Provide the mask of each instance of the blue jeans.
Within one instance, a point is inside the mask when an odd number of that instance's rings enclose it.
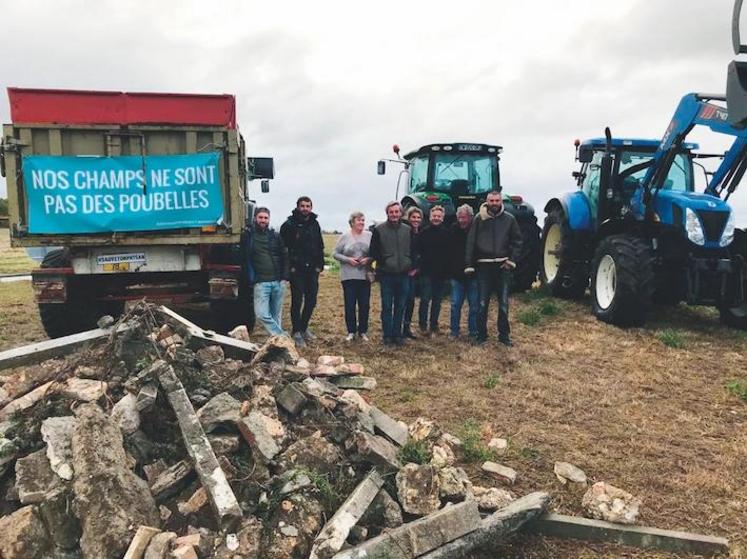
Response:
[[[419,293],[419,287],[418,276],[412,277],[408,276],[408,292],[405,305],[403,324],[403,332],[411,331],[411,326],[414,310],[415,300]]]
[[[438,322],[440,314],[441,303],[447,280],[442,278],[437,278],[432,276],[424,275],[420,279],[419,327],[423,331],[427,330],[434,331],[438,330]]]
[[[381,273],[380,278],[381,304],[381,320],[384,339],[401,338],[403,334],[403,317],[409,290],[410,279],[406,273],[400,274],[389,274]]]
[[[369,309],[370,297],[370,282],[365,279],[353,279],[341,281],[342,285],[344,297],[345,320],[348,334],[366,334],[368,330]],[[357,321],[356,318],[356,306],[357,308]]]
[[[510,334],[509,315],[509,291],[512,271],[503,269],[499,263],[477,263],[477,277],[479,302],[477,319],[478,335],[477,340],[482,341],[487,340],[487,318],[490,299],[495,291],[498,295],[498,316],[497,323],[499,340],[509,340]]]
[[[453,336],[458,336],[460,332],[460,321],[462,307],[466,297],[468,304],[468,327],[469,335],[473,337],[477,337],[477,315],[479,299],[478,298],[478,287],[476,278],[468,278],[464,280],[451,279],[451,300],[450,333]]]
[[[282,313],[284,290],[284,284],[280,281],[268,281],[254,284],[254,307],[256,316],[270,335],[281,335],[286,334],[282,327]]]

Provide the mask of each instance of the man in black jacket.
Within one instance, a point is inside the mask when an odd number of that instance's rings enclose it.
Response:
[[[511,346],[508,315],[509,309],[508,297],[512,270],[516,267],[516,259],[521,250],[522,241],[520,229],[514,217],[504,210],[501,192],[493,191],[487,195],[486,202],[481,207],[470,228],[465,249],[465,274],[474,274],[476,268],[477,274],[479,303],[477,321],[478,333],[476,341],[480,343],[487,341],[487,317],[490,298],[494,290],[499,294],[498,330],[499,341],[507,346]]]
[[[316,338],[308,328],[316,304],[319,286],[319,275],[324,266],[324,250],[322,234],[316,214],[312,212],[313,203],[309,197],[303,196],[297,200],[296,208],[281,227],[280,234],[288,249],[290,266],[291,304],[291,317],[294,341],[298,347],[304,346],[305,342]]]
[[[442,299],[449,275],[449,265],[447,249],[449,245],[449,232],[443,224],[445,209],[439,205],[431,207],[429,214],[429,225],[421,232],[418,240],[420,287],[419,325],[422,333],[433,334],[437,332]]]

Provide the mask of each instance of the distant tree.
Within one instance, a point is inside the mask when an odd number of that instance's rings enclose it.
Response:
[[[8,204],[8,200],[5,198],[0,198],[0,216],[8,216],[9,214]]]

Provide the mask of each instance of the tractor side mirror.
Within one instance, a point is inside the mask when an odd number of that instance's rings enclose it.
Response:
[[[588,163],[592,161],[593,155],[593,150],[586,146],[580,146],[578,150],[578,161],[582,163]]]
[[[249,174],[249,180],[260,179],[274,179],[274,163],[273,158],[263,157],[249,157],[247,161]]]
[[[265,179],[263,179],[260,184],[261,186],[261,192],[264,193],[269,193],[270,189],[270,185],[269,180]]]
[[[382,160],[379,160],[377,164],[377,174],[380,175],[385,175],[386,171],[386,162]]]

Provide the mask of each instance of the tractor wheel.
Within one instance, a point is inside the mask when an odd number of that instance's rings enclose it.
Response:
[[[41,320],[44,330],[50,338],[56,338],[96,328],[96,324],[99,318],[104,315],[111,315],[115,318],[121,315],[124,309],[124,302],[103,302],[91,300],[83,296],[77,295],[82,291],[74,288],[68,291],[68,300],[63,303],[39,303],[38,307]],[[41,268],[47,268],[70,267],[70,261],[67,253],[63,248],[49,252],[41,262]]]
[[[234,300],[216,300],[210,302],[210,309],[211,321],[217,331],[225,333],[240,325],[245,325],[250,334],[255,326],[256,317],[254,312],[253,293],[252,287],[239,288],[239,297]]]
[[[536,218],[532,217],[527,219],[523,219],[519,221],[519,225],[522,236],[522,246],[520,254],[517,259],[517,266],[513,274],[512,289],[515,292],[523,292],[529,290],[537,278],[539,265],[539,260],[540,230],[536,223]]]
[[[654,256],[648,244],[641,238],[631,235],[615,235],[602,240],[595,253],[592,265],[591,288],[592,311],[599,320],[619,326],[638,326],[643,324],[652,303],[652,298],[655,286],[655,277],[653,269]]]
[[[588,275],[583,266],[572,261],[573,243],[564,212],[560,209],[555,209],[550,211],[546,217],[542,233],[540,259],[540,279],[543,285],[546,285],[554,296],[573,299],[581,298],[585,292],[588,282]]]
[[[747,330],[747,302],[743,302],[741,305],[734,307],[720,307],[720,319],[722,323],[730,327],[742,330]],[[737,229],[735,232],[735,238],[731,250],[733,254],[741,255],[745,262],[747,262],[747,231],[743,229]],[[745,282],[744,289],[747,294],[747,282]]]

